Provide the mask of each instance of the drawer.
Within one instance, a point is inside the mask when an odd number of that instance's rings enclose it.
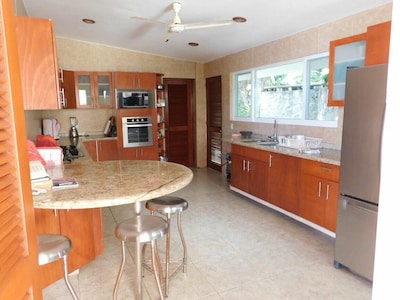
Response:
[[[250,159],[254,159],[266,162],[270,161],[269,160],[269,152],[267,151],[256,149],[249,147],[242,146],[234,144],[232,144],[231,149],[231,153],[241,155],[245,157]]]
[[[339,166],[321,162],[309,160],[307,159],[303,159],[302,162],[302,173],[306,173],[314,176],[323,178],[324,179],[333,181],[338,182],[339,180],[339,176],[340,170]]]

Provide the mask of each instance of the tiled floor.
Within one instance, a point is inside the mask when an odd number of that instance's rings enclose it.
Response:
[[[194,179],[190,185],[175,194],[189,200],[189,207],[182,215],[183,229],[188,247],[188,273],[177,273],[170,282],[170,291],[168,299],[179,300],[262,299],[371,299],[371,283],[343,269],[337,270],[333,266],[334,239],[230,191],[223,177],[220,173],[210,169],[194,169]],[[79,274],[72,275],[71,280],[82,300],[93,300],[112,299],[113,288],[120,262],[120,245],[114,234],[115,223],[131,216],[132,206],[127,205],[103,209],[105,251],[94,261],[80,270]],[[117,299],[133,299],[133,260],[129,257],[122,279]],[[43,290],[44,300],[71,299],[62,279]],[[158,299],[153,276],[146,270],[144,280],[145,300]],[[182,253],[175,223],[172,227],[172,255],[178,259]],[[161,252],[164,245],[163,241],[158,244]],[[175,268],[178,264],[172,264],[171,268]]]

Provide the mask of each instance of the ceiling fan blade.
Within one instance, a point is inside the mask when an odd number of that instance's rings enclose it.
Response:
[[[207,28],[223,26],[232,25],[230,24],[236,23],[232,20],[224,20],[226,21],[208,22],[199,23],[181,24],[184,25],[185,30],[196,29]]]
[[[171,24],[160,21],[152,19],[145,18],[136,16],[132,16],[131,19],[139,20],[140,21],[152,23],[157,24],[168,26]]]

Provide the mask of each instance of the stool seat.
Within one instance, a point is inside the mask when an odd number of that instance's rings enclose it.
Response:
[[[126,241],[137,241],[141,243],[145,243],[163,237],[167,231],[168,225],[162,218],[146,215],[141,215],[136,217],[126,220],[118,224],[115,230],[115,235],[118,239]]]
[[[37,236],[38,254],[38,262],[40,266],[53,262],[59,259],[63,259],[63,266],[64,280],[70,293],[75,300],[79,299],[71,284],[69,280],[68,273],[68,264],[67,260],[68,254],[72,248],[72,244],[71,240],[67,237],[62,235],[56,234],[42,234]]]
[[[184,211],[188,208],[188,202],[184,199],[178,197],[172,196],[162,196],[164,197],[160,197],[152,199],[146,202],[146,208],[152,211],[154,211],[163,214],[172,214]]]
[[[118,273],[113,293],[113,299],[116,300],[118,289],[125,263],[125,246],[126,242],[135,242],[137,245],[137,251],[139,251],[138,244],[144,244],[150,242],[151,246],[152,265],[154,276],[156,281],[159,294],[162,300],[164,299],[164,297],[161,289],[161,285],[156,266],[156,258],[158,257],[158,253],[156,245],[156,240],[166,235],[168,228],[168,223],[163,218],[150,215],[137,215],[118,224],[115,229],[115,235],[121,242],[122,258],[119,272]],[[141,266],[137,266],[139,269]],[[140,290],[141,288],[141,282],[140,284]]]
[[[188,208],[188,203],[185,199],[178,197],[168,195],[152,199],[146,202],[146,208],[151,211],[151,214],[158,213],[166,216],[166,218],[168,225],[168,230],[166,238],[166,252],[165,275],[165,282],[164,293],[166,297],[168,297],[169,289],[169,277],[172,276],[169,271],[170,255],[170,244],[171,236],[170,231],[171,217],[172,213],[177,215],[177,225],[180,237],[182,243],[183,251],[182,265],[184,274],[186,272],[187,260],[187,249],[185,240],[183,234],[181,223],[181,213]]]
[[[71,241],[66,237],[61,235],[55,234],[44,234],[38,236],[39,266],[44,265],[60,259],[69,253],[72,247]]]

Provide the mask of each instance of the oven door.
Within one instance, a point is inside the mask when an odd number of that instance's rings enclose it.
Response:
[[[122,123],[123,133],[123,147],[126,148],[132,147],[151,146],[153,145],[152,128],[152,123],[142,124],[136,124]]]

